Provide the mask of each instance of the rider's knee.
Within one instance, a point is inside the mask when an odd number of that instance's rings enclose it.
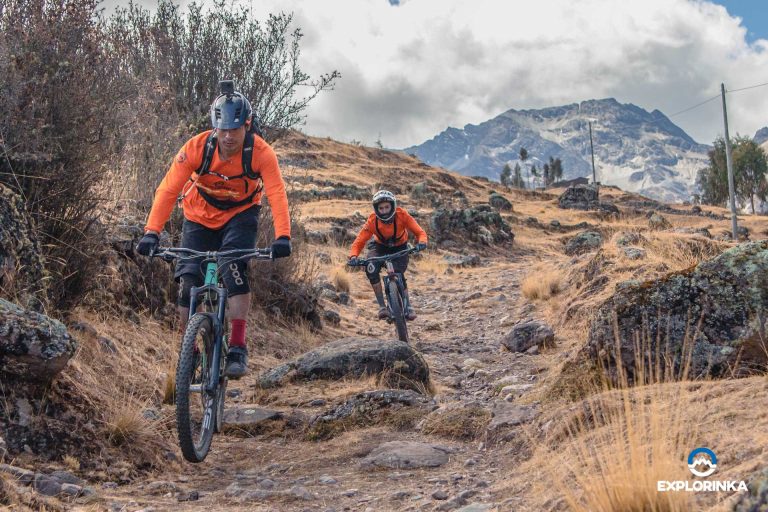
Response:
[[[187,308],[190,307],[191,289],[196,286],[200,286],[202,283],[202,279],[198,276],[191,274],[182,274],[179,278],[179,288],[177,302],[178,306]]]
[[[241,260],[228,262],[224,266],[222,277],[228,292],[228,296],[232,297],[233,296],[245,294],[250,292],[247,271],[247,265]]]

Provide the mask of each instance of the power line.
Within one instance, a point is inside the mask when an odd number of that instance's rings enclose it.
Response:
[[[729,90],[725,91],[729,93],[736,92],[747,90],[761,87],[766,86],[768,85],[768,82],[767,82],[759,84],[745,87],[736,89]]]
[[[705,100],[692,106],[668,116],[670,118],[687,112],[697,108],[716,99],[720,98],[720,94],[718,94]]]

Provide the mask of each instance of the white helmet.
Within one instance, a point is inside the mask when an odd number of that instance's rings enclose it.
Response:
[[[375,214],[383,222],[387,223],[394,219],[396,206],[397,204],[395,196],[392,192],[385,190],[380,190],[374,194],[372,202]],[[378,210],[378,205],[383,202],[389,202],[391,205],[391,211],[385,216],[381,215]]]

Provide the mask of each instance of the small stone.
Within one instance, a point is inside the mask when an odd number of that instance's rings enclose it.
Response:
[[[476,359],[472,358],[468,358],[463,361],[462,366],[465,369],[476,369],[484,367],[484,364],[480,361]]]
[[[465,461],[464,466],[467,467],[475,466],[477,463],[476,459],[470,458]]]
[[[269,490],[274,488],[276,484],[273,480],[266,478],[259,480],[257,484],[261,489]]]
[[[323,314],[323,319],[327,322],[332,325],[339,325],[341,321],[341,317],[339,313],[335,311],[331,310],[326,310]]]
[[[409,491],[397,491],[391,495],[391,499],[396,500],[402,500],[412,495]]]
[[[76,485],[81,487],[85,485],[84,481],[71,473],[66,471],[58,470],[53,472],[49,475],[59,481],[62,484],[66,483]]]
[[[323,399],[315,399],[308,403],[309,407],[318,407],[326,405],[327,401]]]
[[[193,490],[188,493],[181,493],[176,499],[180,502],[197,501],[199,498],[199,493],[197,490]]]
[[[349,490],[345,490],[342,494],[346,497],[353,497],[359,493],[358,489],[347,489]]]
[[[55,479],[41,473],[36,473],[34,479],[33,484],[33,488],[39,493],[46,496],[55,496],[61,492],[62,488],[62,484]]]
[[[341,305],[349,305],[350,301],[350,297],[349,293],[345,292],[342,292],[338,294],[338,303]]]
[[[448,495],[445,491],[441,490],[437,490],[439,491],[436,491],[431,495],[433,499],[438,500],[446,500],[448,499]]]
[[[463,499],[468,499],[476,495],[478,491],[472,490],[466,490],[459,493],[458,496]]]
[[[61,484],[61,489],[60,494],[66,496],[75,497],[80,496],[83,490],[81,486],[76,485],[68,483]]]
[[[462,299],[462,302],[467,302],[473,300],[475,300],[481,297],[482,297],[482,293],[478,291],[473,293],[466,296]]]
[[[476,482],[475,487],[480,488],[485,488],[489,487],[489,483],[488,482],[484,480],[479,480],[481,481]]]
[[[534,345],[527,350],[526,351],[527,354],[532,355],[538,355],[539,353],[539,347],[538,345]]]
[[[334,478],[328,475],[324,475],[320,477],[319,482],[324,485],[330,485],[335,484],[338,482]]]
[[[118,487],[118,483],[109,481],[107,482],[102,483],[101,487],[105,489],[115,489]]]

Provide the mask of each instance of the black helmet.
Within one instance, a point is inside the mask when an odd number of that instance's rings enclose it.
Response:
[[[231,81],[223,81],[219,83],[222,93],[212,103],[210,112],[212,125],[214,129],[233,129],[241,126],[251,119],[252,115],[252,108],[249,102],[244,95],[238,92],[234,91],[234,83]]]
[[[395,196],[392,192],[385,190],[380,190],[374,194],[372,202],[375,214],[382,222],[389,223],[394,218],[396,206],[397,204]],[[389,202],[391,205],[391,211],[384,216],[378,212],[378,205],[383,202]]]

